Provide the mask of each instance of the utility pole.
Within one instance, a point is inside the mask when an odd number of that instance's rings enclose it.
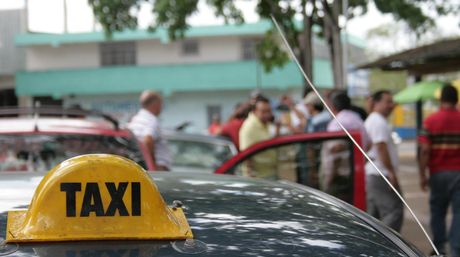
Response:
[[[343,83],[344,89],[348,90],[348,36],[347,32],[348,14],[348,0],[343,0],[342,5],[342,11],[344,18],[345,16],[345,21],[344,26],[342,31],[344,32],[343,35],[344,36],[343,45],[342,57],[343,65]]]
[[[68,33],[68,29],[67,14],[67,0],[63,0],[64,21],[64,33],[66,34]]]
[[[24,8],[22,14],[22,18],[21,31],[24,32],[29,32],[28,19],[29,6],[29,2],[28,0],[24,0]]]

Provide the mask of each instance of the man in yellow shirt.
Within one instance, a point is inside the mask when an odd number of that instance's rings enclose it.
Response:
[[[239,132],[239,139],[240,151],[244,150],[252,145],[262,141],[270,139],[272,137],[269,130],[269,125],[273,116],[269,100],[264,97],[258,97],[255,101],[253,110],[243,124]],[[260,153],[257,153],[243,164],[243,175],[245,176],[270,179],[276,180],[277,176],[276,170],[277,158],[275,150],[266,150]]]

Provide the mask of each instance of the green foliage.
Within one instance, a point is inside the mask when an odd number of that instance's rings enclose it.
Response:
[[[140,8],[140,0],[88,0],[89,5],[92,7],[95,17],[99,22],[102,26],[106,34],[106,36],[110,38],[113,32],[118,31],[122,31],[126,29],[135,29],[138,25],[136,16],[132,15],[133,10]]]
[[[352,19],[355,17],[363,15],[367,13],[368,9],[368,0],[349,0],[348,4],[347,17],[348,19]]]
[[[407,24],[411,30],[421,33],[425,31],[434,25],[434,21],[428,16],[424,14],[422,10],[416,3],[407,1],[395,0],[374,0],[377,7],[382,13],[392,13],[394,17],[398,20],[404,20]]]
[[[168,34],[170,39],[174,40],[178,38],[183,38],[185,32],[188,27],[186,20],[186,18],[196,12],[197,8],[198,0],[188,0],[184,1],[176,0],[155,0],[153,8],[153,13],[157,14],[156,18],[155,23],[150,26],[151,29],[155,29],[157,26],[168,28]]]
[[[379,11],[385,14],[392,14],[396,20],[400,20],[405,22],[411,30],[415,32],[419,36],[431,28],[435,25],[434,19],[440,16],[451,14],[458,14],[460,10],[460,3],[448,0],[374,0],[375,5]],[[430,16],[429,13],[436,13],[435,17]]]
[[[257,55],[260,61],[263,65],[265,71],[270,72],[274,68],[283,66],[289,59],[288,54],[279,47],[279,44],[276,38],[278,34],[273,28],[267,32],[265,36],[262,40],[256,47]]]
[[[281,4],[282,2],[286,3],[286,1],[277,1],[273,0],[271,1],[259,1],[256,10],[260,16],[267,19],[271,19],[271,14],[277,20],[286,38],[290,45],[296,53],[299,53],[299,44],[300,28],[296,26],[294,16],[298,12],[289,4]],[[270,72],[275,67],[281,67],[290,60],[288,54],[283,50],[280,47],[279,35],[275,28],[274,28],[266,32],[265,36],[260,44],[258,45],[257,50],[258,56],[266,72]]]
[[[244,21],[243,17],[242,12],[235,7],[234,2],[233,0],[207,0],[207,3],[215,9],[215,16],[218,17],[224,17],[224,19],[226,23],[233,22],[239,24],[243,23]]]

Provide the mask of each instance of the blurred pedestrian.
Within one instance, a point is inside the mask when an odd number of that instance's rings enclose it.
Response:
[[[303,101],[302,101],[301,101],[297,103],[295,107],[301,113],[302,113],[305,120],[306,122],[310,117],[311,116],[306,106]],[[302,97],[302,100],[308,95],[308,93],[312,92],[312,89],[307,89],[309,90],[304,90],[304,93]]]
[[[303,113],[297,109],[294,101],[289,95],[285,94],[280,97],[280,102],[276,109],[280,114],[279,121],[281,124],[281,134],[295,134],[302,133],[306,124],[306,119]]]
[[[368,154],[371,159],[383,174],[398,191],[400,191],[397,175],[398,167],[398,154],[396,146],[392,139],[392,129],[387,119],[395,106],[392,95],[388,90],[380,90],[372,95],[372,112],[365,122],[365,127],[371,140],[371,146]],[[403,203],[385,182],[376,170],[369,162],[365,164],[366,176],[367,206],[368,213],[379,219],[388,226],[399,232],[402,226],[403,218]]]
[[[255,99],[252,113],[251,111],[244,122],[239,133],[240,150],[244,150],[253,145],[259,142],[270,139],[272,137],[270,133],[269,126],[273,116],[269,100],[264,97],[260,96]],[[276,171],[276,166],[277,160],[276,151],[272,150],[268,150],[258,154],[246,161],[243,166],[243,175],[251,177],[265,178],[274,180],[277,178]]]
[[[330,140],[325,142],[323,146],[321,159],[323,179],[322,184],[323,190],[347,202],[352,203],[352,183],[350,173],[351,173],[349,160],[350,160],[349,142],[346,140]],[[361,140],[363,148],[367,150],[370,145],[370,140],[365,128],[364,123],[358,114],[351,110],[352,107],[350,99],[345,91],[335,91],[330,98],[332,112],[336,115],[337,120],[334,119],[330,121],[327,127],[327,132],[342,131],[339,122],[349,131],[359,131],[361,135]]]
[[[332,118],[328,111],[324,109],[324,107],[320,99],[315,92],[310,92],[303,100],[310,114],[310,118],[308,120],[305,128],[306,132],[310,133],[315,132],[326,131],[327,125]]]
[[[140,102],[141,108],[128,124],[128,128],[132,131],[139,141],[141,141],[146,147],[151,157],[156,170],[162,170],[166,171],[170,169],[171,161],[171,156],[169,148],[165,139],[162,135],[159,117],[162,110],[162,98],[160,94],[152,91],[146,90],[140,95]]]
[[[239,132],[242,125],[244,121],[247,117],[251,109],[251,106],[249,102],[245,102],[238,105],[233,113],[227,122],[223,125],[219,135],[222,136],[229,138],[235,145],[238,150],[239,150]]]
[[[445,253],[445,243],[447,242],[446,221],[446,216],[449,205],[452,205],[453,217],[448,238],[449,238],[451,249],[451,256],[456,257],[460,257],[460,112],[455,108],[458,101],[458,96],[456,88],[449,84],[442,87],[440,103],[440,110],[426,118],[423,124],[423,129],[419,138],[421,149],[419,163],[420,185],[423,191],[428,190],[428,182],[426,174],[428,167],[429,175],[431,226],[435,245],[440,252]]]
[[[257,88],[253,90],[250,93],[249,103],[253,106],[254,106],[257,99],[262,98],[267,98],[261,93],[263,92],[259,89]]]
[[[211,135],[218,135],[220,133],[221,129],[220,115],[214,114],[211,119],[211,123],[208,128],[208,133]]]
[[[368,115],[367,111],[363,108],[359,106],[355,105],[351,105],[350,108],[350,110],[354,112],[359,115],[360,119],[364,122],[367,119]]]
[[[314,188],[319,188],[319,164],[318,159],[320,158],[322,143],[306,143],[300,145],[300,147],[296,159],[299,164],[297,168],[297,177],[299,182]],[[304,127],[304,131],[309,133],[326,131],[327,125],[331,119],[331,115],[325,110],[320,98],[312,91],[307,94],[303,100],[303,102],[309,112],[310,116],[306,122],[306,126]]]
[[[371,141],[364,125],[361,115],[359,114],[351,103],[351,100],[345,91],[335,91],[331,96],[331,109],[335,116],[336,115],[337,120],[333,119],[329,122],[326,130],[330,132],[335,131],[342,131],[342,129],[339,125],[338,121],[349,131],[355,130],[360,132],[361,136],[361,141],[363,149],[367,151],[370,147]]]

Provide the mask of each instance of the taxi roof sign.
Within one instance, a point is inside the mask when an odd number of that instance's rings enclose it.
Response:
[[[8,212],[6,242],[39,242],[62,241],[139,239],[141,240],[157,239],[161,240],[194,238],[192,232],[181,208],[171,208],[166,205],[151,177],[138,165],[132,161],[119,156],[103,154],[93,154],[75,157],[61,163],[51,170],[42,180],[36,190],[28,210],[17,210]]]

